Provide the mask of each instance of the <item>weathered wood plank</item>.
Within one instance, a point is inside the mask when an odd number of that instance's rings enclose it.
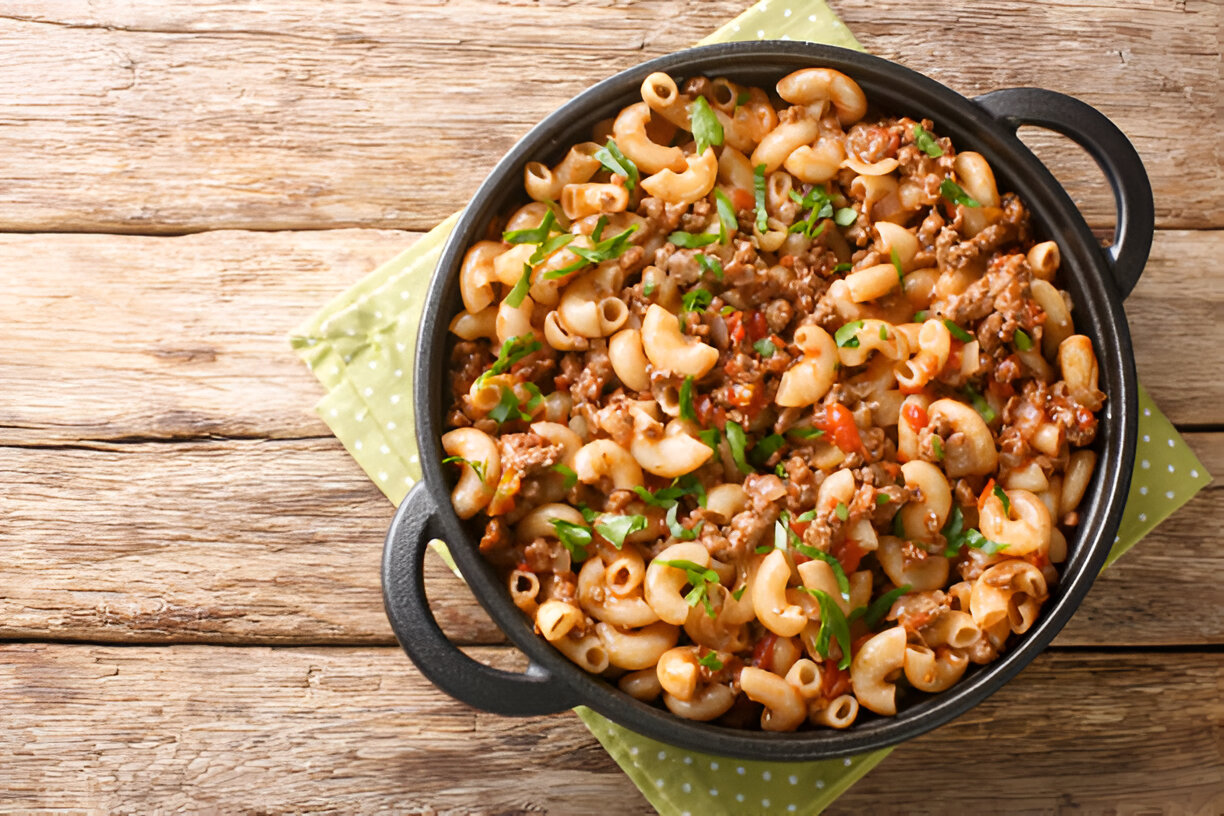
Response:
[[[335,294],[415,240],[418,234],[386,231],[337,230],[322,232],[264,233],[223,231],[179,237],[0,235],[0,267],[7,297],[0,299],[0,321],[10,354],[0,356],[0,444],[71,444],[80,439],[176,439],[209,436],[313,437],[329,432],[311,409],[322,391],[308,371],[290,354],[285,334]],[[1159,231],[1150,267],[1128,304],[1140,374],[1147,388],[1176,423],[1224,424],[1224,382],[1211,365],[1186,365],[1186,360],[1213,360],[1224,346],[1224,275],[1186,275],[1187,269],[1212,269],[1224,254],[1224,231]]]
[[[114,4],[9,0],[0,4],[0,80],[10,91],[0,103],[0,158],[12,168],[0,206],[0,228],[27,231],[179,232],[224,228],[280,229],[349,226],[426,229],[463,204],[498,158],[535,122],[591,83],[642,60],[688,46],[743,10],[745,0],[610,0],[537,4],[491,0],[403,4],[378,0],[311,7],[284,0],[238,6],[228,3]],[[1203,227],[1224,225],[1224,206],[1216,194],[1224,167],[1219,140],[1210,140],[1219,92],[1220,6],[1213,0],[1151,0],[1123,5],[1007,0],[929,4],[917,12],[909,0],[856,4],[832,3],[869,50],[926,72],[967,95],[1016,85],[1043,86],[1077,95],[1109,114],[1134,139],[1152,175],[1161,225]],[[1096,225],[1113,223],[1113,202],[1087,157],[1048,136],[1034,141]]]
[[[0,527],[0,638],[41,638],[131,642],[306,643],[392,643],[379,591],[379,557],[392,508],[334,439],[107,445],[97,449],[0,448],[0,489],[4,522]],[[1202,577],[1224,572],[1219,520],[1224,514],[1224,489],[1216,482],[1100,579],[1059,642],[1068,645],[1174,645],[1224,643],[1224,584]],[[462,643],[497,643],[501,637],[465,588],[430,554],[430,596],[448,633]],[[1224,433],[1191,433],[1190,442],[1209,469],[1224,474]]]
[[[0,648],[0,698],[7,724],[0,734],[0,806],[30,814],[67,810],[118,813],[218,810],[268,813],[333,812],[644,814],[653,812],[573,714],[527,719],[502,718],[473,711],[436,691],[396,649],[125,648],[9,643]],[[1166,671],[1171,655],[1054,654],[1044,655],[1006,688],[958,721],[901,747],[835,806],[835,812],[986,813],[1102,812],[1122,801],[1139,812],[1211,813],[1220,810],[1223,800],[1224,658],[1217,654],[1176,655],[1177,671]],[[476,656],[505,667],[513,660],[507,649],[481,648]],[[734,761],[724,763],[728,790],[734,785]],[[785,766],[778,766],[779,795],[786,794]]]

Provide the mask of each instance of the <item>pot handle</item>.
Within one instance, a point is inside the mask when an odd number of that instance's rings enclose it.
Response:
[[[1055,131],[1072,139],[1090,154],[1104,173],[1113,191],[1117,210],[1117,223],[1114,242],[1106,251],[1117,289],[1124,299],[1128,296],[1140,278],[1149,254],[1154,230],[1154,209],[1152,189],[1141,159],[1132,144],[1116,125],[1096,109],[1073,97],[1039,88],[1013,88],[995,91],[975,98],[974,102],[1013,132],[1022,125],[1035,125]]]
[[[526,716],[556,713],[580,704],[572,691],[557,681],[542,668],[531,662],[523,674],[489,667],[470,658],[448,640],[430,610],[424,587],[423,558],[429,542],[438,537],[439,527],[437,509],[426,485],[419,482],[408,494],[399,507],[388,533],[383,553],[382,576],[385,609],[396,637],[404,650],[425,677],[447,694],[471,706],[502,715]]]

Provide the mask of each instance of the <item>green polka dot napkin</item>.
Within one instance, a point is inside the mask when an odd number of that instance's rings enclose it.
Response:
[[[443,244],[457,217],[453,216],[343,294],[297,330],[290,342],[328,391],[316,407],[323,419],[384,493],[397,505],[421,474],[415,440],[410,381],[423,298]],[[668,816],[720,813],[817,814],[887,756],[891,748],[845,759],[803,763],[749,762],[689,752],[639,736],[580,706],[578,715],[659,812]],[[1140,438],[1135,472],[1121,529],[1110,556],[1110,564],[1210,481],[1210,476],[1145,392],[1140,392]],[[763,0],[702,43],[748,39],[793,39],[827,43],[862,50],[860,45],[822,0]],[[454,567],[443,544],[435,542],[437,551]]]

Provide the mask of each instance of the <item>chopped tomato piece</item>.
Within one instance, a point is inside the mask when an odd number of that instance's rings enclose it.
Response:
[[[501,515],[512,511],[515,506],[514,496],[518,493],[521,487],[521,474],[517,469],[511,468],[504,471],[495,492],[486,511],[491,516]]]
[[[749,338],[754,342],[762,339],[770,334],[768,323],[763,312],[759,311],[752,311],[747,321],[747,329]]]
[[[996,483],[993,477],[989,479],[979,497],[978,504],[979,512],[989,498],[992,494]]]
[[[767,670],[772,670],[774,653],[774,649],[777,639],[777,635],[770,633],[758,640],[754,648],[751,661],[751,665]]]
[[[744,210],[752,210],[755,206],[755,198],[753,193],[746,189],[737,187],[731,190],[730,199],[737,213]]]
[[[838,668],[831,662],[826,662],[822,667],[822,687],[821,694],[826,700],[831,700],[849,691],[850,687],[850,676],[848,670]]]
[[[858,541],[847,539],[833,546],[832,553],[838,560],[847,574],[857,570],[863,557],[867,551],[861,548]]]
[[[902,415],[915,433],[926,427],[929,423],[929,417],[925,408],[919,404],[913,403],[909,403],[903,408]]]
[[[736,311],[725,317],[729,337],[733,343],[741,343],[745,336],[745,331],[742,320],[743,319],[742,312]]]
[[[752,404],[756,394],[757,388],[757,384],[734,383],[729,386],[728,400],[737,407],[746,408]]]
[[[849,409],[839,403],[831,403],[826,410],[826,419],[824,429],[832,438],[834,442],[843,452],[848,453],[862,450],[863,446],[860,434],[852,414]]]

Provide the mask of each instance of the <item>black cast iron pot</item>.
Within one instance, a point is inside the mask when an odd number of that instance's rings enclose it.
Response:
[[[766,760],[808,760],[856,754],[910,739],[960,715],[1002,686],[1045,648],[1074,612],[1102,567],[1117,532],[1131,476],[1137,429],[1137,385],[1130,336],[1121,304],[1143,272],[1155,221],[1150,185],[1138,155],[1123,134],[1098,111],[1066,95],[1030,88],[999,90],[971,100],[918,73],[879,58],[839,48],[794,42],[746,42],[700,47],[649,61],[597,84],[558,109],[527,134],[494,169],[456,225],[432,280],[419,336],[415,376],[416,429],[424,480],[405,497],[388,532],[383,561],[384,604],[399,642],[424,675],[449,695],[476,707],[505,715],[541,715],[584,705],[637,732],[681,747],[730,756]],[[1063,573],[1036,625],[996,662],[973,669],[950,690],[936,695],[909,694],[897,716],[886,718],[864,712],[850,729],[781,733],[747,731],[688,721],[627,696],[613,685],[580,669],[538,636],[476,547],[482,531],[455,516],[449,498],[454,475],[443,470],[440,442],[448,397],[448,319],[462,308],[457,275],[466,247],[483,236],[489,220],[522,199],[522,172],[526,161],[555,162],[571,144],[587,139],[591,125],[637,100],[645,76],[659,70],[678,78],[704,74],[769,88],[788,72],[811,66],[835,67],[858,81],[876,110],[932,118],[939,133],[951,137],[957,148],[980,151],[994,169],[1001,190],[1014,190],[1030,208],[1038,235],[1056,240],[1062,253],[1063,284],[1073,295],[1077,330],[1091,337],[1100,362],[1100,387],[1107,395],[1096,445],[1098,462]],[[446,639],[428,608],[421,564],[427,544],[434,537],[444,540],[479,602],[531,662],[523,674],[489,668],[467,657]],[[1062,133],[1084,147],[1100,165],[1113,190],[1118,210],[1116,241],[1102,250],[1065,191],[1015,134],[1020,125],[1036,125]]]

